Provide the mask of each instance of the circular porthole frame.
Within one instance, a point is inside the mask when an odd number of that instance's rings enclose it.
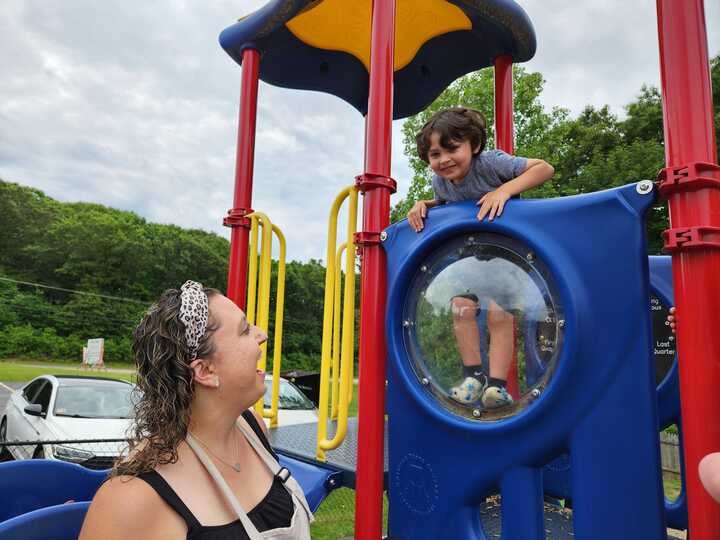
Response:
[[[409,361],[409,365],[419,384],[438,406],[465,420],[478,421],[490,421],[519,416],[533,403],[540,399],[558,367],[559,359],[562,355],[565,321],[562,299],[549,266],[530,248],[523,242],[505,234],[481,231],[459,231],[437,247],[425,253],[410,278],[402,308],[402,339]],[[547,304],[555,315],[555,337],[554,350],[545,374],[512,405],[492,410],[483,409],[476,404],[469,406],[454,401],[435,379],[423,358],[418,338],[415,318],[420,295],[440,272],[465,256],[484,254],[497,256],[503,252],[510,256],[501,257],[521,268],[535,284]],[[528,328],[521,328],[522,333]],[[462,251],[469,253],[463,256]]]

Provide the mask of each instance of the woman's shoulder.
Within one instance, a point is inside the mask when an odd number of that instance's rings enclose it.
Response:
[[[93,498],[84,522],[80,540],[87,540],[97,538],[107,539],[140,537],[147,533],[148,529],[157,521],[158,515],[166,506],[158,494],[148,483],[137,477],[120,475],[110,478],[101,486]]]

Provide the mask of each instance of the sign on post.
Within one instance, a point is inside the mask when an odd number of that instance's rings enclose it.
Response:
[[[93,339],[89,339],[86,347],[83,348],[83,366],[89,367],[104,368],[103,353],[104,355],[104,338],[97,338]]]

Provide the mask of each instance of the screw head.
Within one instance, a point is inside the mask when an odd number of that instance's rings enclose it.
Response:
[[[541,391],[537,388],[536,388],[531,391],[531,396],[536,399],[541,395]]]
[[[429,383],[429,379],[427,377],[423,377],[421,380],[421,384],[424,385],[428,385]]]
[[[558,322],[558,326],[561,328],[563,328],[565,325],[565,321],[563,320],[559,320]]]
[[[427,267],[426,265],[422,265],[420,268],[421,272],[427,272]]]
[[[404,328],[405,327],[410,327],[412,324],[410,320],[404,320],[402,324]]]
[[[530,262],[534,261],[535,257],[533,253],[531,252],[529,252],[528,254],[527,252],[526,259],[529,263]]]
[[[386,231],[382,231],[380,234],[380,240],[384,242],[387,238],[387,236],[388,236]]]
[[[653,191],[654,185],[652,181],[648,180],[641,180],[636,186],[636,190],[638,194],[644,195],[649,193]]]
[[[478,409],[473,409],[472,414],[475,418],[479,418],[481,415],[481,411]]]

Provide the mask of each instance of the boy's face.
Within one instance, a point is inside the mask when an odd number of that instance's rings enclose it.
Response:
[[[443,147],[440,143],[441,136],[436,132],[432,132],[430,139],[430,147],[428,153],[429,167],[440,177],[448,181],[457,182],[463,179],[467,174],[471,165],[473,154],[473,149],[468,141],[453,141],[450,148]]]

